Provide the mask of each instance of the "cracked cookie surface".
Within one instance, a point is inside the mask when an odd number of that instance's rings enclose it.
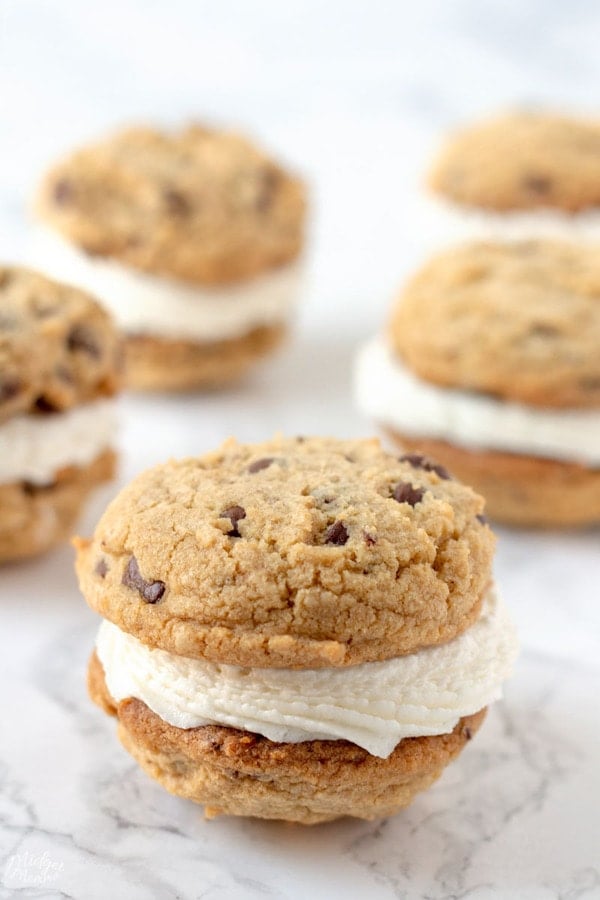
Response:
[[[147,127],[130,128],[77,151],[50,171],[41,187],[37,207],[45,221],[90,254],[113,258],[133,268],[194,283],[217,284],[249,278],[296,259],[302,247],[306,194],[303,184],[243,136],[194,124],[170,133]]]
[[[597,252],[590,246],[548,241],[527,241],[511,244],[473,242],[445,252],[430,260],[405,287],[392,314],[388,334],[393,349],[421,379],[444,386],[488,393],[500,398],[541,407],[600,407],[600,263]]]
[[[553,207],[568,213],[600,207],[600,121],[580,119],[542,113],[513,113],[468,127],[451,138],[441,152],[430,173],[429,184],[435,193],[459,204],[499,211],[528,210]]]
[[[58,412],[100,397],[113,395],[118,388],[121,359],[120,341],[109,315],[86,293],[23,268],[0,266],[0,422],[19,414]]]
[[[482,520],[483,500],[434,463],[414,453],[401,460],[383,451],[378,442],[280,438],[255,446],[228,441],[216,452],[159,466],[140,475],[109,505],[91,541],[79,540],[77,567],[82,593],[95,611],[147,644],[181,655],[240,665],[295,668],[346,665],[389,658],[452,639],[476,620],[490,576],[494,537]]]

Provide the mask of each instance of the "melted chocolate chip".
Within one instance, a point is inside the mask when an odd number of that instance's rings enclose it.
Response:
[[[59,407],[45,396],[41,394],[34,402],[34,407],[36,411],[44,414],[49,413],[55,413],[59,411]]]
[[[471,729],[467,726],[466,725],[463,729],[463,734],[466,740],[469,741],[472,739],[472,733]]]
[[[106,562],[104,558],[100,558],[97,563],[95,567],[95,572],[100,578],[104,579],[108,571],[108,567]]]
[[[328,527],[325,536],[325,543],[340,546],[345,545],[349,537],[349,533],[346,527],[342,521],[337,521]]]
[[[21,382],[15,377],[6,376],[6,378],[0,381],[0,403],[8,401],[17,395],[21,389]]]
[[[534,174],[528,174],[522,179],[522,183],[525,188],[533,194],[540,196],[548,194],[552,185],[551,179],[546,176]]]
[[[276,190],[280,181],[280,177],[277,171],[270,169],[263,171],[260,180],[260,185],[256,200],[256,209],[261,213],[266,213],[272,205]]]
[[[533,323],[529,330],[529,334],[536,337],[547,338],[554,337],[560,334],[560,330],[555,326],[545,323]]]
[[[72,385],[74,384],[74,378],[72,372],[68,369],[61,365],[55,366],[55,374],[57,378],[65,384]]]
[[[580,386],[585,390],[595,391],[600,389],[600,377],[589,376],[583,376],[579,381]]]
[[[412,507],[413,507],[422,500],[425,492],[423,488],[417,487],[413,487],[413,485],[408,483],[399,482],[395,487],[392,493],[392,496],[397,502],[402,503],[406,502]]]
[[[67,338],[67,346],[70,352],[82,352],[95,359],[99,359],[101,354],[99,346],[92,331],[88,328],[82,325],[76,325],[71,330]]]
[[[238,522],[246,517],[246,512],[244,508],[238,505],[236,505],[226,509],[220,513],[220,518],[226,518],[230,520],[233,527],[226,535],[230,537],[242,537],[237,527]]]
[[[138,592],[147,603],[153,604],[159,601],[164,594],[166,587],[165,583],[159,580],[153,581],[148,581],[143,578],[140,572],[136,558],[132,555],[124,572],[122,578],[122,584]]]
[[[178,216],[186,216],[190,214],[191,210],[191,205],[187,197],[181,192],[175,189],[169,188],[163,191],[163,199],[169,213]]]
[[[73,199],[74,193],[72,183],[66,179],[61,179],[54,185],[53,196],[54,202],[59,206],[67,205]]]
[[[400,461],[410,463],[413,467],[438,474],[438,476],[444,480],[451,480],[452,477],[446,468],[435,462],[420,454],[406,454],[400,457]]]
[[[489,521],[486,515],[482,514],[477,514],[476,517],[477,521],[481,523],[483,525],[488,525]]]
[[[247,469],[248,473],[254,474],[262,470],[267,468],[274,462],[274,458],[267,457],[256,460],[249,465]]]

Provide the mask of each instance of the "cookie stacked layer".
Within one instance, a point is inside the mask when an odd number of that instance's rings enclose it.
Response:
[[[403,447],[422,449],[443,459],[451,469],[485,496],[490,513],[500,520],[521,525],[579,525],[600,520],[600,262],[593,246],[545,242],[479,243],[465,245],[437,256],[409,282],[398,301],[384,338],[371,343],[360,356],[357,375],[357,394],[361,408],[388,428]]]
[[[0,510],[0,562],[42,552],[70,535],[75,519],[91,488],[112,476],[116,457],[111,447],[116,426],[112,397],[117,389],[121,351],[118,337],[108,315],[88,295],[21,268],[0,267]]]
[[[443,148],[429,175],[426,227],[437,241],[449,242],[476,239],[518,240],[535,238],[600,240],[600,121],[583,120],[541,112],[521,113],[505,115],[467,128],[450,139]]]
[[[128,381],[133,387],[165,390],[220,385],[239,378],[255,360],[272,350],[284,336],[300,283],[299,256],[302,250],[305,204],[304,185],[240,135],[194,125],[172,134],[148,128],[132,128],[77,152],[50,172],[40,191],[37,209],[49,228],[39,237],[38,252],[47,270],[93,291],[106,303],[125,332]]]
[[[91,541],[79,540],[77,567],[81,588],[88,603],[105,618],[90,665],[89,684],[93,700],[118,718],[120,739],[145,770],[173,792],[205,804],[207,814],[226,813],[313,823],[348,815],[366,818],[391,814],[432,783],[480,726],[486,705],[498,696],[515,654],[514,632],[490,581],[494,538],[482,515],[483,500],[428,459],[414,455],[399,460],[382,451],[377,441],[281,440],[246,447],[230,441],[214,454],[160,466],[139,476],[108,508]]]

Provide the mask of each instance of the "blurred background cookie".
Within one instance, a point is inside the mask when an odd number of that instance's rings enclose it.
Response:
[[[117,333],[108,315],[88,295],[22,268],[0,267],[0,562],[41,553],[68,537],[86,496],[97,485],[113,476],[116,458],[112,446],[116,424],[113,396],[118,388],[121,350]]]
[[[600,520],[600,262],[592,246],[540,241],[512,243],[472,243],[446,252],[432,259],[405,287],[395,307],[384,336],[369,343],[360,354],[356,375],[357,401],[362,410],[384,426],[401,446],[434,454],[458,476],[485,496],[490,514],[498,520],[521,525],[580,525]]]
[[[378,442],[310,438],[273,440],[256,446],[227,441],[217,452],[159,466],[137,477],[108,507],[91,540],[78,540],[77,572],[84,598],[104,619],[90,664],[89,687],[93,700],[119,720],[119,738],[143,768],[172,792],[205,804],[207,812],[281,819],[311,824],[347,815],[368,819],[396,812],[431,784],[480,727],[487,705],[499,696],[517,651],[514,630],[492,583],[493,535],[483,516],[483,499],[435,464],[412,455],[399,460],[381,449]]]
[[[539,111],[510,113],[469,126],[451,136],[441,149],[428,175],[427,220],[423,223],[437,241],[450,242],[484,238],[507,239],[543,238],[600,240],[600,120],[576,118]]]
[[[303,184],[245,138],[233,133],[193,125],[169,133],[150,128],[131,128],[73,153],[49,173],[39,191],[37,210],[47,227],[37,237],[37,253],[49,271],[95,293],[108,306],[125,333],[127,384],[140,389],[171,390],[220,386],[239,379],[258,359],[270,353],[284,338],[301,283],[299,258],[303,247],[305,195]]]

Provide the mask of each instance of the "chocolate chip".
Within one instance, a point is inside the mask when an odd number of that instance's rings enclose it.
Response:
[[[363,535],[365,543],[368,546],[372,546],[376,544],[377,542],[377,538],[369,533],[364,531]]]
[[[489,524],[489,520],[486,515],[482,514],[477,514],[476,517],[477,521],[481,523],[483,525],[487,525]]]
[[[76,325],[71,330],[67,338],[67,345],[70,352],[83,352],[95,359],[99,359],[101,354],[99,346],[92,331],[84,325]]]
[[[159,580],[153,581],[148,581],[143,578],[140,572],[136,558],[132,555],[122,577],[122,584],[134,590],[137,590],[144,600],[151,604],[158,602],[164,594],[166,587],[165,583]]]
[[[62,206],[67,205],[72,200],[74,193],[72,183],[66,179],[61,179],[54,185],[53,196],[54,200],[57,205]]]
[[[472,733],[471,729],[467,726],[466,725],[463,729],[463,734],[466,740],[469,741],[472,739]]]
[[[413,467],[427,471],[434,472],[441,478],[444,480],[451,480],[452,477],[446,468],[424,456],[419,454],[406,454],[400,457],[400,461],[410,463]]]
[[[175,189],[168,188],[163,191],[163,199],[169,213],[178,216],[186,216],[190,214],[191,210],[191,205],[187,197],[181,192]]]
[[[70,385],[74,385],[74,378],[72,372],[65,367],[61,365],[57,365],[54,370],[57,378],[64,383]]]
[[[8,376],[0,382],[0,403],[8,401],[17,395],[21,389],[21,382],[15,377]]]
[[[349,533],[346,527],[342,521],[337,521],[328,527],[325,536],[325,543],[340,546],[345,545],[349,537]]]
[[[583,376],[579,381],[580,386],[585,390],[589,390],[594,391],[600,389],[600,377],[591,376],[591,377]]]
[[[529,334],[532,336],[546,338],[554,337],[560,334],[560,331],[558,327],[548,324],[540,322],[540,323],[533,323],[529,330]]]
[[[59,407],[45,396],[41,394],[34,402],[34,406],[35,410],[41,413],[55,413],[59,411]]]
[[[272,205],[275,194],[280,181],[279,173],[275,170],[271,169],[267,169],[262,174],[260,178],[260,185],[256,200],[256,209],[261,213],[266,213]]]
[[[266,457],[256,460],[249,465],[247,469],[248,473],[254,474],[260,471],[269,467],[273,462],[275,458]]]
[[[536,195],[541,196],[548,194],[552,185],[551,179],[546,176],[534,174],[527,174],[522,180],[522,184],[527,190]]]
[[[104,558],[100,558],[97,563],[95,567],[95,572],[100,578],[104,579],[108,571],[108,567],[106,562]]]
[[[417,487],[413,487],[413,485],[408,483],[399,482],[395,487],[392,494],[393,499],[400,503],[406,502],[413,507],[422,500],[425,492],[423,488]]]
[[[238,522],[246,517],[246,512],[244,508],[238,505],[236,505],[226,509],[220,513],[220,518],[226,518],[230,520],[233,527],[227,534],[227,536],[234,537],[242,537],[237,527]]]

